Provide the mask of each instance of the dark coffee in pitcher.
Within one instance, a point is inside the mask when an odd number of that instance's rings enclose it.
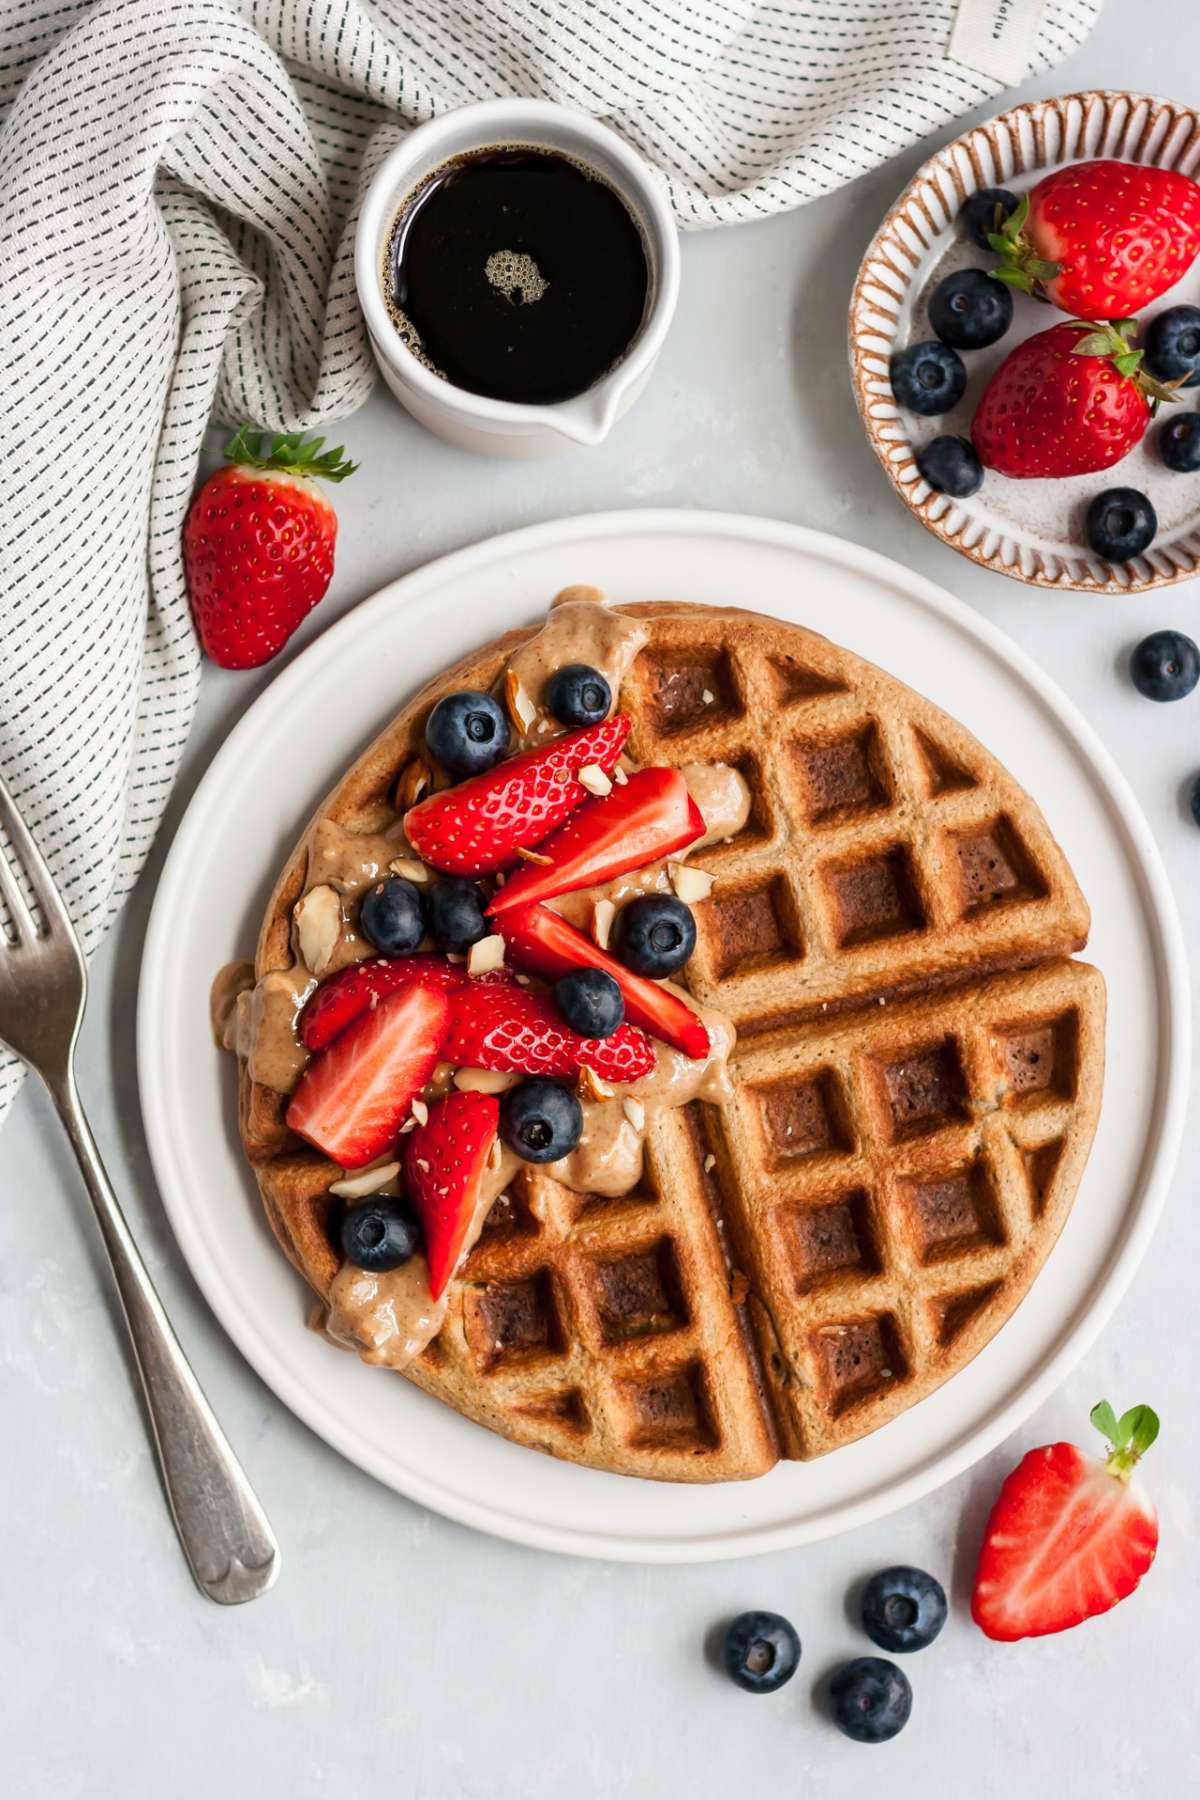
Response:
[[[584,164],[552,150],[503,145],[465,154],[435,169],[402,205],[388,239],[384,279],[389,312],[405,344],[427,367],[457,387],[501,401],[549,405],[575,397],[606,375],[621,359],[641,329],[650,295],[650,270],[643,234],[628,205],[604,177]]]

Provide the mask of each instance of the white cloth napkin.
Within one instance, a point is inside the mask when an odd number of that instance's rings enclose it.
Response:
[[[352,412],[368,395],[374,371],[353,295],[352,237],[359,196],[380,160],[409,125],[466,102],[512,91],[554,99],[606,118],[659,168],[682,226],[748,221],[800,204],[851,180],[998,91],[999,82],[946,55],[957,12],[986,13],[996,0],[363,0],[0,0],[0,409],[5,435],[0,522],[0,767],[48,859],[90,952],[138,875],[168,796],[193,713],[199,668],[181,571],[180,532],[209,412],[280,429],[311,426]],[[1102,0],[1019,1],[1030,71],[1047,68],[1083,42]],[[20,1065],[0,1052],[0,1117],[17,1090]]]

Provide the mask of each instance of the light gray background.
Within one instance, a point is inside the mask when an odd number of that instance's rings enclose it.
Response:
[[[905,1513],[822,1546],[772,1558],[692,1569],[627,1568],[553,1558],[476,1536],[402,1501],[339,1459],[285,1411],[225,1341],[191,1283],[160,1211],[143,1142],[134,1074],[134,1003],[144,927],[163,850],[211,753],[276,670],[236,677],[208,668],[190,753],[153,862],[96,967],[79,1075],[97,1135],[170,1312],[283,1540],[284,1572],[274,1592],[248,1608],[221,1611],[194,1592],[169,1526],[75,1174],[41,1093],[25,1089],[0,1152],[0,1788],[15,1800],[166,1800],[387,1793],[406,1800],[778,1793],[1003,1796],[1178,1796],[1200,1784],[1197,1648],[1195,1290],[1200,1222],[1194,1191],[1200,1140],[1191,1128],[1166,1219],[1118,1318],[1058,1397],[983,1466]],[[627,505],[680,505],[757,512],[825,528],[893,555],[964,597],[1030,649],[1091,717],[1132,780],[1166,858],[1190,937],[1200,926],[1200,832],[1187,815],[1185,789],[1200,765],[1200,698],[1156,709],[1133,692],[1123,671],[1130,644],[1163,624],[1198,632],[1196,584],[1138,601],[1051,597],[977,570],[926,534],[896,503],[858,428],[844,366],[845,307],[854,270],[878,220],[933,141],[835,197],[775,221],[685,240],[680,313],[651,389],[604,447],[535,466],[484,463],[433,442],[381,393],[344,430],[362,472],[337,495],[343,530],[333,591],[294,649],[387,579],[478,538],[553,516]],[[1013,1647],[989,1645],[970,1625],[963,1601],[981,1518],[1002,1475],[1025,1447],[1063,1435],[1087,1439],[1086,1410],[1099,1397],[1157,1405],[1165,1427],[1146,1474],[1160,1504],[1164,1548],[1143,1591],[1111,1616],[1063,1637]],[[846,1609],[847,1590],[876,1566],[912,1560],[953,1581],[954,1616],[936,1647],[907,1663],[916,1694],[913,1721],[899,1740],[877,1751],[843,1741],[813,1703],[821,1676],[837,1661],[869,1649]],[[1027,95],[1122,83],[1200,101],[1200,16],[1165,0],[1110,5],[1088,47]],[[706,1664],[703,1644],[714,1623],[751,1604],[788,1612],[805,1642],[801,1674],[768,1700],[741,1695]]]

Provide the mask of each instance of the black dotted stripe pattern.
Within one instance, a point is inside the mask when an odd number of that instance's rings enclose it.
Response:
[[[208,417],[302,429],[354,411],[372,387],[372,363],[354,297],[351,244],[359,199],[379,162],[408,126],[462,103],[512,91],[546,97],[606,118],[659,168],[681,225],[698,228],[779,212],[848,182],[995,93],[994,85],[946,56],[955,0],[462,0],[28,0],[0,10],[0,412],[6,433],[0,511],[0,767],[45,852],[90,952],[135,880],[162,814],[193,714],[200,665],[181,574],[180,533]],[[1096,18],[1101,0],[1048,0],[1029,68],[1044,70],[1079,46]],[[0,1117],[17,1089],[20,1069],[0,1054]]]

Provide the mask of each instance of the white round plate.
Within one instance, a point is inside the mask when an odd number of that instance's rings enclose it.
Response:
[[[981,565],[1032,584],[1091,592],[1141,592],[1193,577],[1200,571],[1200,491],[1191,479],[1166,470],[1154,449],[1155,423],[1132,453],[1107,471],[1065,480],[1012,480],[988,470],[980,490],[962,501],[933,490],[917,469],[915,454],[938,434],[967,435],[974,410],[988,380],[1018,341],[1066,320],[1067,314],[1015,292],[1014,325],[989,350],[963,353],[969,380],[963,400],[949,414],[926,420],[896,406],[888,369],[892,352],[933,336],[927,317],[928,298],[943,276],[964,266],[991,267],[998,259],[969,240],[956,224],[963,201],[978,189],[999,186],[1021,195],[1056,166],[1091,158],[1110,158],[1167,168],[1195,178],[1200,170],[1200,113],[1181,104],[1125,92],[1093,92],[1027,102],[968,132],[938,152],[923,166],[891,209],[863,258],[850,306],[849,343],[852,381],[868,439],[901,498],[934,535]],[[1083,538],[1083,517],[1093,495],[1115,486],[1131,486],[1148,494],[1158,513],[1158,534],[1145,554],[1115,566],[1093,555]],[[1200,304],[1200,259],[1180,281],[1141,313],[1143,323],[1171,304]],[[1196,392],[1184,389],[1178,410],[1194,408]]]
[[[539,525],[456,553],[387,587],[329,630],[277,678],[234,729],[201,782],[178,831],[158,888],[144,959],[137,1021],[141,1095],[148,1142],[168,1212],[190,1267],[221,1322],[265,1382],[326,1441],[385,1483],[456,1520],[538,1547],[616,1559],[680,1562],[744,1555],[816,1540],[907,1504],[971,1464],[1016,1427],[1065,1375],[1108,1318],[1148,1243],[1174,1160],[1188,1086],[1188,984],[1180,931],[1157,852],[1125,783],[1081,717],[1017,649],[958,601],[894,563],[853,545],[778,522],[696,512],[620,512]],[[616,602],[667,597],[743,605],[810,626],[874,660],[968,721],[1038,798],[1095,908],[1091,954],[1108,977],[1110,1042],[1121,1047],[1089,1167],[1066,1230],[1026,1301],[979,1357],[942,1389],[873,1435],[814,1463],[782,1465],[756,1482],[699,1486],[659,1484],[591,1471],[516,1446],[465,1420],[393,1374],[366,1367],[305,1329],[309,1298],[272,1238],[236,1136],[233,1067],[213,1049],[206,1018],[209,981],[223,961],[250,953],[274,877],[316,802],[418,683],[504,629],[539,618],[555,591],[572,582],[596,583]]]

